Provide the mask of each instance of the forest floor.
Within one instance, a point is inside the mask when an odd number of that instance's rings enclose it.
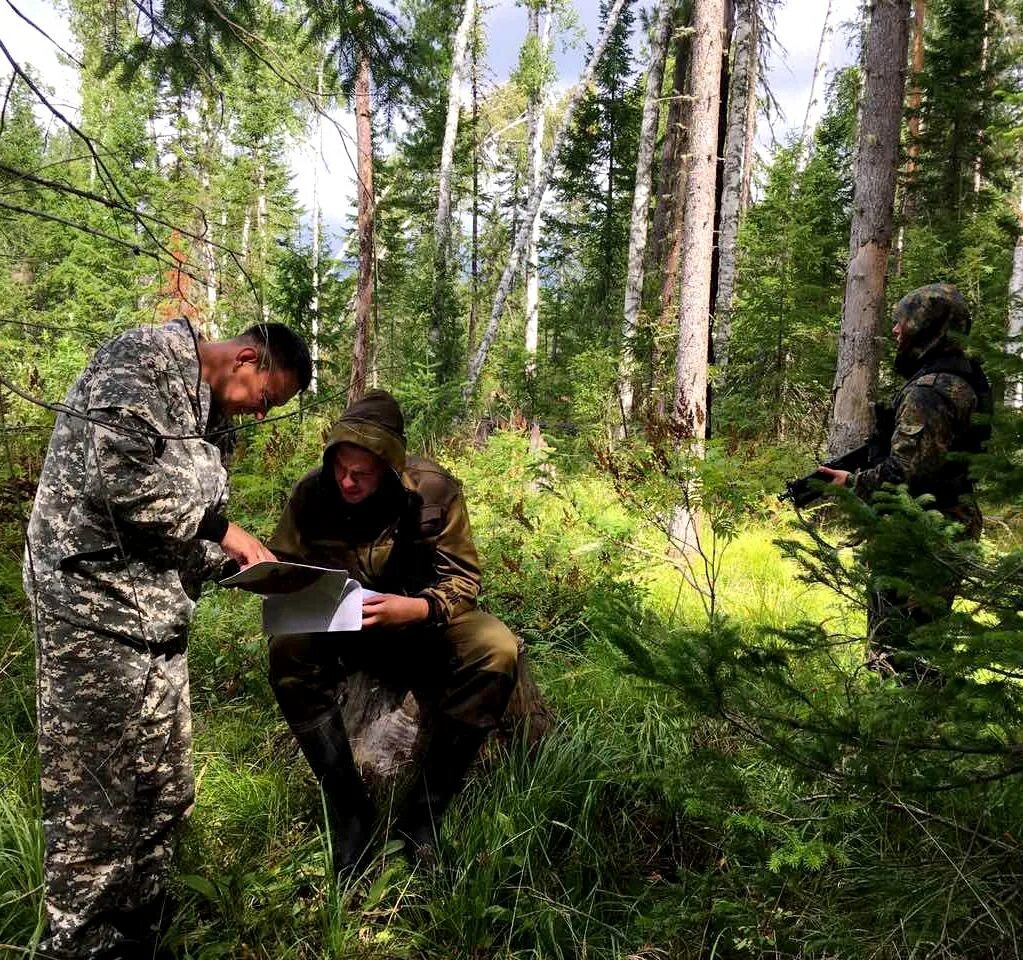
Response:
[[[706,618],[700,596],[663,557],[665,544],[592,468],[573,469],[567,450],[538,466],[521,434],[501,433],[480,450],[469,448],[440,457],[464,482],[486,575],[485,604],[524,637],[539,682],[557,722],[535,753],[516,747],[477,769],[445,821],[437,865],[412,870],[389,844],[363,875],[341,886],[330,875],[319,793],[278,711],[266,680],[266,649],[255,599],[212,589],[200,603],[190,643],[197,802],[177,855],[173,888],[182,906],[166,941],[175,956],[202,958],[540,958],[855,957],[994,956],[958,934],[990,923],[1009,928],[982,868],[962,876],[945,841],[907,814],[793,773],[745,732],[631,673],[614,631],[699,628]],[[0,946],[29,947],[41,926],[41,845],[33,731],[33,653],[20,590],[19,558],[12,544],[0,567],[0,875]],[[787,519],[770,506],[743,522],[728,550],[716,591],[719,607],[750,637],[801,622],[841,621],[848,634],[863,635],[862,616],[822,587],[803,584],[773,541],[787,531]],[[292,482],[317,460],[320,425],[307,423],[298,437],[267,430],[245,450],[234,476],[232,514],[266,535]]]

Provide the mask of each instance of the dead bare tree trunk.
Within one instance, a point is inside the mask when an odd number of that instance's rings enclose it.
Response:
[[[752,161],[751,157],[744,156],[746,141],[746,119],[749,112],[747,100],[750,90],[748,73],[757,59],[756,36],[753,30],[753,8],[756,0],[739,0],[736,11],[734,66],[729,91],[727,128],[724,153],[724,163],[719,224],[717,289],[714,306],[714,327],[713,336],[715,365],[723,372],[727,369],[731,324],[731,314],[736,275],[737,239],[741,213],[741,201],[744,165]]]
[[[470,364],[467,380],[463,388],[463,401],[468,402],[473,393],[490,349],[497,334],[512,283],[520,268],[534,221],[538,215],[544,192],[551,178],[555,165],[574,113],[591,80],[620,16],[625,0],[615,0],[608,12],[606,24],[580,79],[570,93],[551,149],[536,187],[531,193],[525,214],[517,230],[510,257],[500,280],[489,320],[478,348]]]
[[[723,46],[724,0],[697,0],[694,9],[692,69],[692,108],[689,137],[690,167],[686,185],[685,216],[682,233],[681,297],[672,412],[672,421],[678,436],[691,444],[694,455],[702,455],[707,425],[706,401],[709,334],[709,307],[711,294],[720,99],[720,80]],[[690,508],[677,509],[673,523],[672,540],[683,547],[695,541],[695,518]]]
[[[474,18],[475,0],[465,0],[462,16],[455,33],[452,46],[452,58],[447,110],[438,181],[438,202],[434,232],[434,276],[433,309],[428,339],[435,357],[442,343],[448,267],[448,252],[451,217],[451,172],[460,115],[461,87],[464,75],[468,37]]]
[[[864,57],[864,88],[857,151],[849,262],[828,442],[829,453],[837,455],[862,444],[870,434],[877,383],[882,316],[884,311],[887,262],[892,240],[894,198],[907,53],[910,0],[871,0],[869,11],[871,17]]]
[[[357,150],[359,263],[357,286],[355,339],[348,398],[350,404],[365,393],[369,348],[369,333],[372,315],[373,297],[373,249],[374,215],[372,139],[370,89],[370,67],[368,57],[363,51],[360,55],[355,87],[355,105]]]
[[[621,351],[618,379],[618,391],[621,420],[620,436],[625,436],[632,416],[635,369],[633,346],[642,299],[652,165],[658,123],[659,101],[667,50],[672,30],[674,0],[661,0],[658,8],[650,57],[639,139],[634,192],[629,235],[628,262],[624,304]]]
[[[814,71],[811,80],[811,85],[805,114],[800,137],[801,152],[798,162],[801,170],[805,166],[810,150],[807,142],[810,135],[810,122],[814,106],[817,101],[817,85],[827,68],[828,56],[830,52],[829,42],[831,37],[832,31],[830,24],[833,6],[832,0],[827,0]]]

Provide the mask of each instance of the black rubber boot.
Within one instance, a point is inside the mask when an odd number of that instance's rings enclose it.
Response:
[[[433,860],[442,818],[452,799],[458,792],[487,735],[487,731],[441,718],[423,760],[422,773],[407,799],[397,825],[397,831],[404,844],[405,854],[411,861]]]
[[[340,712],[336,710],[312,723],[292,728],[303,752],[322,787],[327,804],[329,825],[331,831],[334,871],[339,874],[356,870],[365,864],[372,840],[375,811],[355,764]]]

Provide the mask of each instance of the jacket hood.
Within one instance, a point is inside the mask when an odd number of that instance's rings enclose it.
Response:
[[[334,426],[328,436],[323,458],[325,475],[333,476],[333,461],[335,448],[342,443],[349,443],[360,447],[380,457],[400,476],[405,469],[406,459],[406,440],[404,430],[404,419],[399,404],[392,395],[382,390],[372,390],[348,407]]]
[[[901,299],[893,309],[893,320],[903,325],[904,339],[896,357],[896,369],[905,376],[911,376],[932,356],[959,348],[951,334],[965,335],[969,333],[972,323],[968,305],[962,294],[954,285],[946,283],[934,283],[915,289]]]

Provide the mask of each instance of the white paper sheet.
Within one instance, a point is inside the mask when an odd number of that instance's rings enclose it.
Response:
[[[262,618],[264,632],[272,636],[305,633],[360,631],[362,622],[362,603],[365,598],[378,595],[347,576],[348,571],[275,561],[256,564],[220,582],[221,586],[244,589],[264,596]]]

